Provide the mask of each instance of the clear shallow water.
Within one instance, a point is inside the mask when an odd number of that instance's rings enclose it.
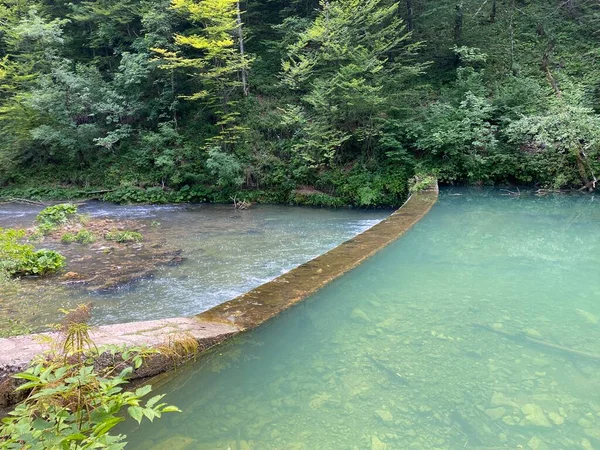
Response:
[[[600,204],[589,196],[538,198],[527,194],[517,199],[486,191],[443,190],[439,202],[426,217],[398,241],[306,301],[259,328],[237,338],[175,374],[156,390],[167,394],[166,400],[185,411],[139,427],[129,422],[122,430],[129,434],[130,449],[287,449],[532,449],[600,448],[600,363],[564,350],[550,350],[523,336],[584,352],[600,354],[600,281],[598,265],[600,257]],[[513,340],[501,333],[516,335]]]
[[[0,292],[0,315],[18,318],[40,326],[56,321],[59,307],[67,309],[84,302],[94,302],[93,322],[103,324],[196,314],[245,292],[326,251],[372,226],[388,215],[389,211],[373,211],[342,209],[335,210],[311,208],[259,205],[244,211],[236,211],[229,205],[159,206],[120,206],[96,202],[92,202],[78,210],[94,217],[113,218],[138,221],[149,226],[153,222],[160,222],[159,231],[166,247],[183,249],[184,262],[180,265],[159,267],[154,277],[102,294],[90,294],[79,288],[59,285],[41,288],[34,292]],[[0,227],[18,226],[25,227],[31,226],[40,208],[16,205],[2,205],[0,209]]]

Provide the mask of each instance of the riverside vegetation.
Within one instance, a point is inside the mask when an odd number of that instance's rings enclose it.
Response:
[[[1,421],[0,428],[0,449],[36,450],[53,449],[76,450],[103,448],[110,450],[118,450],[125,447],[125,434],[114,434],[114,427],[125,419],[124,412],[139,423],[145,418],[151,421],[161,417],[163,413],[180,411],[175,407],[161,402],[163,395],[157,395],[142,403],[142,398],[151,393],[151,386],[147,385],[133,390],[125,390],[129,375],[144,364],[144,359],[154,352],[141,348],[122,349],[110,347],[97,348],[90,337],[89,321],[91,306],[82,304],[75,310],[67,311],[64,320],[58,328],[59,336],[50,352],[32,363],[28,369],[14,377],[21,382],[16,391],[25,392],[27,397]],[[111,355],[114,362],[103,368],[98,368],[97,359],[102,355]]]
[[[597,45],[600,5],[585,0],[467,0],[452,2],[441,0],[255,0],[125,0],[75,1],[7,0],[0,9],[0,178],[4,197],[55,198],[100,198],[118,202],[255,201],[336,206],[350,204],[364,206],[399,205],[407,196],[409,179],[416,174],[434,174],[441,182],[530,184],[550,189],[577,188],[595,189],[598,170],[600,75]]]

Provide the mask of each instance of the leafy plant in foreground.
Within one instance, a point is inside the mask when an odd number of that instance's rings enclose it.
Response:
[[[161,417],[162,413],[180,411],[175,407],[161,403],[162,395],[155,396],[142,403],[142,398],[151,392],[151,387],[147,385],[128,392],[124,388],[132,371],[143,364],[144,349],[121,350],[117,359],[117,349],[97,349],[90,338],[88,324],[91,305],[81,305],[77,309],[68,312],[60,328],[61,341],[54,354],[34,363],[24,372],[18,374],[14,377],[25,382],[17,390],[29,391],[27,398],[2,420],[0,427],[0,448],[38,450],[61,449],[73,450],[102,448],[112,450],[123,449],[126,445],[124,434],[110,434],[115,426],[126,419],[121,413],[126,409],[129,416],[140,423],[145,417],[151,421]],[[105,369],[97,369],[93,362],[102,354],[112,356],[117,363]]]

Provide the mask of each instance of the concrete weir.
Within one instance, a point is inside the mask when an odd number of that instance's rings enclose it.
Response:
[[[438,189],[437,184],[413,194],[402,207],[378,224],[326,253],[244,294],[193,317],[177,318],[101,326],[93,329],[92,337],[97,346],[109,345],[158,347],[193,338],[197,341],[200,353],[242,331],[254,328],[309,296],[330,282],[352,269],[401,236],[425,215],[437,201]],[[14,393],[15,383],[11,376],[27,367],[33,358],[51,348],[51,341],[59,338],[54,332],[0,339],[0,407],[5,407],[19,400]],[[135,372],[134,378],[144,378],[169,370],[174,364],[173,358],[159,356],[153,358]]]

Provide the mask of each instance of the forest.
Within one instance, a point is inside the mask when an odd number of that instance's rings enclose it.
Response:
[[[551,190],[570,189],[594,190],[600,167],[600,46],[600,3],[592,0],[249,0],[5,0],[0,3],[0,182],[3,197],[43,198],[90,197],[119,202],[246,201],[334,206],[349,205],[369,207],[398,205],[405,200],[411,184],[433,175],[442,183],[527,186]]]

